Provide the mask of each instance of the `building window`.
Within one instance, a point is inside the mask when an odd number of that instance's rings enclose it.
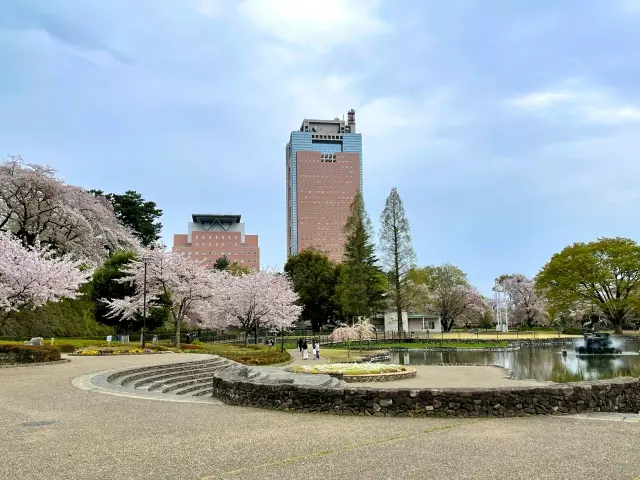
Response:
[[[195,246],[198,247],[198,242],[197,243],[196,241]],[[196,238],[197,238],[197,237],[196,236]]]

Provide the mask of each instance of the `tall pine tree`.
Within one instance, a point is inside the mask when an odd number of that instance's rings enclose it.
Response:
[[[372,241],[372,228],[370,220],[366,212],[362,195],[359,191],[354,198],[350,208],[350,214],[345,225],[344,230],[346,239],[344,257],[336,290],[336,294],[344,315],[352,320],[356,317],[370,317],[380,312],[384,305],[384,294],[386,290],[386,279],[382,271],[377,264],[378,260],[375,255],[375,247]]]
[[[402,201],[395,186],[387,198],[381,217],[380,246],[382,261],[388,273],[390,291],[392,302],[397,314],[398,328],[399,332],[403,331],[402,320],[402,314],[403,308],[407,308],[410,294],[408,287],[407,274],[415,264],[415,255],[412,245],[409,223],[406,217]]]

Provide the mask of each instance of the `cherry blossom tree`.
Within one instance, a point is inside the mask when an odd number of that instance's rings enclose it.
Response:
[[[521,323],[525,322],[528,327],[531,327],[538,323],[542,323],[547,317],[547,309],[543,297],[539,295],[535,289],[535,281],[521,274],[504,275],[499,279],[512,303],[512,315],[515,320]]]
[[[329,337],[332,342],[343,342],[348,344],[348,357],[350,354],[350,345],[352,341],[358,341],[362,352],[363,341],[369,340],[372,338],[375,331],[374,327],[367,318],[361,318],[353,326],[342,325],[334,330]]]
[[[142,312],[144,303],[145,267],[146,262],[146,296],[147,306],[163,306],[167,300],[176,335],[176,346],[180,349],[180,327],[183,322],[201,322],[213,326],[221,326],[210,314],[216,302],[216,296],[225,282],[227,275],[208,268],[205,263],[178,252],[170,252],[162,246],[152,249],[140,249],[138,258],[130,263],[123,271],[124,275],[119,282],[133,282],[135,286],[135,295],[121,299],[102,299],[107,304],[112,317],[132,318]]]
[[[295,304],[298,298],[288,277],[281,274],[268,271],[260,271],[254,273],[235,276],[224,273],[219,273],[224,277],[224,281],[219,282],[220,294],[216,299],[216,307],[211,317],[230,325],[241,328],[245,334],[245,345],[248,345],[248,338],[251,333],[257,336],[258,328],[275,328],[279,331],[290,328],[299,317],[303,308]]]
[[[49,302],[54,302],[64,298],[76,298],[79,294],[78,289],[80,285],[89,281],[93,272],[79,261],[71,259],[69,255],[55,257],[51,249],[38,245],[25,247],[19,239],[6,233],[0,233],[0,308],[6,313],[0,317],[0,323],[4,323],[9,317],[11,312],[18,311],[25,308],[35,309]]]
[[[332,342],[347,343],[348,351],[348,358],[350,355],[350,348],[351,342],[356,340],[358,334],[353,326],[344,324],[333,330],[329,337]]]
[[[99,263],[109,249],[135,249],[139,243],[131,231],[118,221],[108,200],[101,196],[95,196],[81,188],[66,184],[55,176],[55,170],[43,165],[27,164],[19,157],[11,157],[6,161],[0,164],[0,231],[11,233],[17,237],[27,246],[34,246],[38,242],[61,254],[67,253]]]

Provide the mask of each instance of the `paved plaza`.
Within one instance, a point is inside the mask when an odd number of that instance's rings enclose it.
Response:
[[[114,395],[106,395],[76,387],[71,383],[75,378],[95,372],[171,361],[178,362],[196,358],[192,355],[170,354],[144,357],[74,357],[71,363],[48,366],[0,369],[1,479],[216,479],[330,479],[353,478],[381,479],[470,478],[495,479],[546,479],[583,478],[632,479],[640,477],[640,422],[637,415],[598,414],[568,417],[538,417],[476,420],[410,418],[354,417],[287,413],[206,403],[159,401]]]

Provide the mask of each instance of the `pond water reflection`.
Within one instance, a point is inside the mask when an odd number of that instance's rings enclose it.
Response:
[[[540,381],[566,382],[603,379],[625,376],[640,377],[640,356],[638,352],[640,343],[614,341],[614,345],[624,352],[620,355],[608,355],[577,356],[574,351],[575,346],[582,344],[582,339],[577,339],[574,345],[565,345],[568,353],[565,358],[561,353],[562,347],[522,347],[518,350],[502,352],[479,351],[433,352],[422,350],[413,350],[405,352],[391,352],[390,363],[413,365],[449,364],[462,363],[488,365],[498,365],[510,369],[516,379],[532,379]]]

